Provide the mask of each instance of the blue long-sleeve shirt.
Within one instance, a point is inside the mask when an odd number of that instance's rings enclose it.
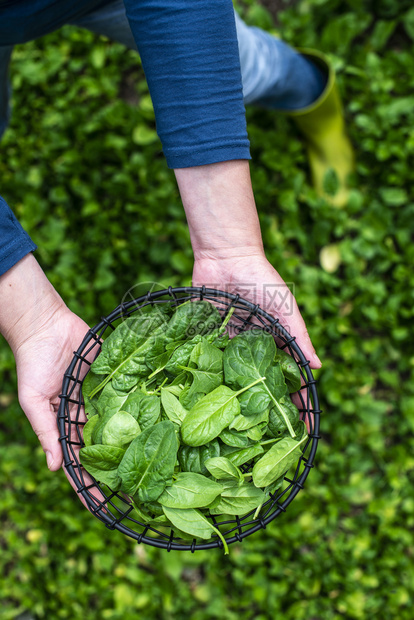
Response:
[[[249,143],[247,135],[237,40],[232,0],[124,0],[128,20],[139,51],[154,106],[157,128],[169,168],[189,167],[235,159],[250,159]],[[11,45],[28,41],[56,29],[66,21],[73,21],[79,16],[108,3],[101,0],[0,0],[0,45]],[[34,250],[36,246],[20,226],[4,200],[0,200],[0,275],[27,253]]]

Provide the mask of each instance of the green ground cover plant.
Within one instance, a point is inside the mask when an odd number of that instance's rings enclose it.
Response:
[[[105,528],[81,506],[63,473],[49,474],[41,449],[17,403],[14,359],[3,341],[0,352],[0,521],[0,598],[2,620],[58,618],[74,620],[162,619],[295,620],[387,619],[411,620],[414,591],[413,497],[414,353],[412,340],[414,280],[412,235],[414,210],[414,13],[409,1],[303,0],[292,6],[282,2],[278,16],[250,1],[238,6],[250,23],[277,31],[294,46],[318,48],[329,54],[336,69],[348,126],[357,156],[355,187],[348,207],[334,210],[311,189],[303,142],[289,119],[269,111],[248,109],[248,127],[252,148],[252,175],[267,256],[287,282],[292,282],[323,367],[317,374],[322,401],[322,443],[304,491],[272,525],[232,547],[230,557],[218,552],[169,553],[138,545]],[[14,50],[11,71],[13,93],[13,120],[1,143],[0,173],[1,191],[39,247],[37,258],[70,307],[92,325],[115,306],[132,284],[156,280],[171,286],[190,283],[192,259],[188,233],[173,175],[166,167],[155,132],[153,109],[136,55],[80,29],[68,28]]]

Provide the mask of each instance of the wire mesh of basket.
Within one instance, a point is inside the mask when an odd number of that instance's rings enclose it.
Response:
[[[64,376],[58,416],[58,425],[64,460],[64,465],[77,491],[92,514],[99,519],[110,529],[119,531],[139,542],[168,550],[203,550],[223,547],[223,542],[213,532],[210,540],[187,540],[175,535],[173,530],[167,530],[141,522],[134,513],[134,507],[130,497],[120,492],[114,492],[91,477],[82,466],[79,459],[79,451],[83,446],[83,428],[87,420],[83,408],[82,385],[85,376],[92,362],[100,352],[105,333],[114,329],[124,319],[138,313],[149,305],[154,307],[166,304],[176,306],[190,300],[208,300],[217,307],[224,321],[232,308],[232,314],[228,327],[235,333],[254,328],[261,328],[274,336],[278,347],[287,351],[295,360],[299,367],[302,379],[302,388],[296,394],[296,400],[302,420],[306,422],[308,429],[308,436],[296,465],[285,475],[283,486],[271,494],[258,513],[254,510],[240,517],[223,520],[209,514],[210,521],[221,533],[228,544],[239,541],[263,528],[285,511],[304,485],[310,471],[313,467],[319,439],[320,419],[319,403],[316,383],[306,359],[295,340],[277,320],[256,305],[236,294],[204,287],[171,287],[161,290],[148,292],[144,295],[121,304],[95,326],[89,330],[74,356]],[[251,471],[254,461],[241,466],[244,473]]]

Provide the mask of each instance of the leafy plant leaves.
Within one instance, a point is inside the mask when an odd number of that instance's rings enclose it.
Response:
[[[293,451],[283,443],[287,432],[296,428],[301,442],[294,441],[294,450],[307,436],[305,425],[299,422],[299,412],[290,400],[285,375],[294,386],[299,371],[290,357],[277,351],[273,337],[259,329],[243,333],[230,340],[224,332],[233,310],[222,323],[217,309],[208,302],[195,302],[179,305],[172,314],[145,309],[138,319],[126,319],[106,340],[88,375],[84,388],[90,418],[85,426],[85,446],[82,453],[85,467],[111,488],[129,495],[141,522],[159,528],[172,527],[180,537],[222,535],[203,514],[212,509],[215,514],[244,515],[251,511],[259,511],[269,492],[282,477],[279,470],[293,462]],[[243,473],[239,468],[247,463],[251,473]],[[255,485],[250,481],[253,466]]]
[[[238,481],[228,480],[222,480],[223,489],[219,497],[212,505],[210,509],[212,514],[244,515],[260,506],[267,498],[263,491],[247,483],[239,484]]]
[[[157,501],[163,506],[174,508],[197,508],[206,507],[222,492],[223,488],[221,485],[200,474],[188,472],[182,472],[177,475],[176,479],[171,486],[167,486]]]
[[[81,448],[79,454],[81,463],[86,470],[95,478],[100,482],[107,485],[113,490],[118,490],[120,483],[120,479],[118,475],[118,467],[125,454],[125,450],[121,448],[107,445],[94,445]]]
[[[223,543],[225,554],[228,554],[228,547],[226,541],[218,528],[214,527],[211,522],[196,509],[183,509],[163,507],[164,513],[174,526],[180,530],[195,537],[206,539],[211,538],[212,533],[217,534]]]
[[[178,455],[178,460],[183,471],[198,473],[205,475],[207,475],[208,471],[205,465],[206,460],[220,455],[220,446],[218,440],[213,440],[205,445],[198,447],[192,447],[184,444],[179,448]]]
[[[126,451],[118,470],[118,474],[122,481],[121,490],[132,495],[138,492],[139,498],[142,502],[156,500],[164,489],[167,483],[171,482],[177,455],[178,444],[174,425],[169,421],[164,421],[146,429],[134,439]]]
[[[151,361],[163,352],[163,330],[158,328],[164,325],[164,317],[159,312],[142,316],[128,318],[103,342],[101,352],[91,366],[94,373],[100,375],[107,375],[104,381],[91,392],[92,396],[111,379],[114,388],[124,391],[130,390],[137,382],[139,376],[145,376],[152,367]]]
[[[133,439],[141,432],[139,425],[133,416],[124,411],[118,411],[106,424],[102,433],[102,444],[107,445],[111,445],[119,447],[124,447],[130,444]]]
[[[208,470],[214,478],[222,480],[223,479],[235,479],[239,481],[239,482],[243,480],[243,475],[239,468],[234,465],[228,458],[224,457],[217,457],[206,460],[205,465]]]
[[[253,466],[253,481],[256,487],[265,487],[271,484],[287,472],[292,465],[297,462],[300,451],[300,447],[306,437],[302,438],[299,442],[289,437],[285,437],[279,442],[272,446],[268,452]]]

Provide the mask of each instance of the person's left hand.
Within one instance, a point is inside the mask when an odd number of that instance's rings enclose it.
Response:
[[[321,363],[311,342],[307,329],[296,302],[289,288],[278,273],[261,252],[246,256],[223,258],[203,258],[195,261],[193,273],[193,285],[214,288],[235,294],[239,293],[243,297],[254,304],[259,304],[261,308],[274,317],[279,319],[280,323],[295,339],[305,356],[310,362],[310,367],[315,369],[321,367]]]
[[[52,471],[56,471],[61,467],[63,458],[57,425],[57,413],[64,374],[72,359],[74,351],[78,348],[89,328],[87,324],[63,304],[57,308],[51,309],[50,316],[44,316],[33,329],[31,334],[24,339],[13,351],[16,361],[18,384],[18,393],[20,404],[40,442],[46,455],[48,467]]]

